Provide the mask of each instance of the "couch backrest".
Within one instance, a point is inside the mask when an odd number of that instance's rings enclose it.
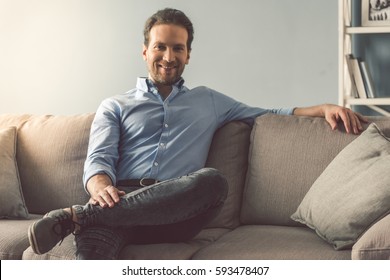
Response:
[[[18,126],[17,155],[17,160],[23,192],[27,207],[30,213],[43,214],[51,210],[75,204],[84,204],[89,199],[82,185],[83,167],[87,152],[90,128],[94,114],[85,114],[72,116],[55,116],[49,115],[45,116],[21,115],[0,115],[0,128],[12,126]],[[229,184],[229,190],[228,197],[220,214],[210,223],[208,227],[216,227],[235,228],[239,223],[239,215],[247,167],[247,161],[251,128],[243,122],[233,122],[227,124],[216,132],[209,153],[206,166],[217,168],[227,177]]]
[[[91,122],[93,118],[93,113],[73,116],[58,116],[4,115],[0,116],[0,126],[18,126],[17,153],[16,155],[20,178],[26,205],[30,213],[37,214],[43,214],[51,210],[76,204],[87,203],[88,197],[83,188],[82,183],[83,166],[86,156]]]
[[[246,124],[242,122],[231,122],[218,130],[215,134],[210,149],[206,166],[215,168],[222,172],[228,180],[229,186],[228,196],[220,213],[207,227],[235,228],[240,224],[239,219],[242,197],[247,169],[248,159],[249,140],[251,131],[251,128]]]
[[[29,120],[32,116],[33,115],[27,114],[20,115],[8,114],[1,114],[0,117],[0,128],[5,128],[9,127],[14,126],[19,128],[22,124]]]
[[[298,225],[290,219],[291,214],[295,212],[298,206],[313,183],[338,153],[349,143],[357,137],[356,135],[346,134],[342,128],[333,132],[327,122],[322,118],[299,117],[294,116],[266,115],[256,119],[252,132],[249,153],[249,160],[246,184],[243,197],[241,216],[241,223],[246,224],[294,225]],[[371,118],[383,131],[386,135],[390,136],[390,118],[382,117]]]

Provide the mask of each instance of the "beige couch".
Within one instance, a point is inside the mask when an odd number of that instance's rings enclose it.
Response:
[[[192,240],[185,243],[168,244],[128,245],[121,252],[120,259],[346,259],[379,258],[390,259],[390,215],[384,215],[364,232],[351,249],[336,250],[305,225],[293,221],[291,217],[312,185],[328,165],[342,149],[356,137],[340,130],[332,131],[323,119],[291,116],[265,115],[256,120],[253,129],[241,122],[232,122],[220,129],[214,137],[207,164],[220,170],[227,176],[230,188],[227,200],[220,215]],[[44,255],[35,255],[28,244],[27,231],[30,224],[50,210],[75,204],[85,203],[88,199],[82,185],[83,162],[86,156],[90,127],[93,117],[93,113],[73,116],[0,115],[0,138],[5,129],[13,126],[17,127],[15,147],[18,174],[8,175],[8,181],[12,175],[21,186],[20,198],[18,185],[7,186],[1,181],[2,203],[1,208],[12,200],[11,206],[18,204],[15,211],[21,213],[27,209],[29,214],[27,219],[4,218],[0,220],[0,259],[74,259],[75,248],[72,235],[67,237],[61,245]],[[373,119],[386,135],[390,136],[390,118],[380,117]]]

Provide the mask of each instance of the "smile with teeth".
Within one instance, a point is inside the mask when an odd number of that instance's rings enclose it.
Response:
[[[174,64],[160,64],[157,66],[159,66],[165,70],[170,70],[176,68],[176,65]]]
[[[160,67],[166,70],[174,69],[176,67],[174,66],[168,66],[160,65]]]

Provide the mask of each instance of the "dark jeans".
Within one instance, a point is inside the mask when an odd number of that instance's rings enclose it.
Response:
[[[180,242],[190,240],[210,221],[215,217],[221,208],[226,197],[228,188],[226,180],[220,172],[211,168],[205,168],[198,171],[176,179],[167,180],[150,186],[137,189],[133,188],[121,188],[127,192],[113,208],[105,208],[89,204],[82,206],[73,206],[82,228],[81,232],[75,236],[77,249],[76,255],[77,259],[117,259],[120,251],[125,244],[143,244]]]

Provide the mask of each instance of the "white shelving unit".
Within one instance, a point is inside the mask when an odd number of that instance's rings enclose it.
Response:
[[[352,27],[352,13],[351,0],[339,0],[339,105],[349,107],[352,105],[364,105],[385,116],[390,116],[390,112],[389,112],[377,106],[384,105],[390,105],[390,96],[387,98],[369,98],[365,99],[353,97],[352,93],[351,82],[346,63],[346,55],[352,53],[352,34],[371,34],[390,33],[390,26],[370,27]]]

